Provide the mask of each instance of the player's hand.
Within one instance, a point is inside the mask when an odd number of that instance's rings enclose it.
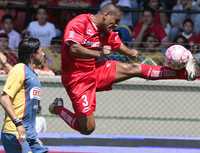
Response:
[[[139,52],[137,50],[133,49],[131,49],[132,55],[132,57],[136,57],[136,59],[139,55]]]
[[[134,60],[138,58],[139,54],[139,52],[137,50],[133,49],[132,50],[131,48],[129,57]]]
[[[190,58],[187,63],[186,65],[187,77],[188,80],[191,81],[196,79],[196,64],[194,59],[192,58]]]
[[[25,138],[26,140],[26,132],[24,127],[22,126],[24,125],[21,125],[16,127],[17,128],[18,136],[18,140],[19,142],[23,142],[24,140]]]

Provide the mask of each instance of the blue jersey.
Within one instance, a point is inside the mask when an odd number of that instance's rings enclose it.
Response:
[[[12,105],[16,114],[18,118],[22,119],[23,123],[24,128],[25,126],[27,138],[32,139],[36,139],[37,135],[35,128],[35,123],[36,115],[40,98],[40,93],[41,85],[36,73],[28,66],[24,64],[20,63],[13,67],[9,73],[4,87],[3,90],[7,95],[9,95],[12,100]],[[8,115],[5,115],[5,118],[3,127],[2,132],[4,133],[8,133],[16,135],[16,137],[18,137],[18,133],[15,126],[12,121]]]

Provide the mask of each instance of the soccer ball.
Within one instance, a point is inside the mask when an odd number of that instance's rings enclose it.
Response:
[[[185,67],[186,67],[187,62],[188,64],[189,59],[192,59],[193,57],[190,51],[188,50],[184,47],[180,45],[174,45],[170,46],[166,51],[165,56],[166,65],[173,69],[177,69],[175,70],[181,69]]]

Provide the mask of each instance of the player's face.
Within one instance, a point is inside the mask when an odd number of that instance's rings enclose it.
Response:
[[[36,64],[40,64],[43,63],[45,58],[44,59],[45,54],[46,53],[44,53],[42,48],[39,48],[36,53],[34,53],[33,57]]]
[[[121,18],[121,13],[116,13],[115,15],[113,14],[109,14],[105,15],[104,20],[104,22],[103,27],[104,25],[103,29],[106,31],[111,31],[115,29],[118,25]]]

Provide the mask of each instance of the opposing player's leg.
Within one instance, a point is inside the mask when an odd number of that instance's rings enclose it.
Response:
[[[25,138],[22,142],[19,142],[15,135],[7,133],[1,133],[1,138],[4,149],[6,152],[7,153],[30,153],[28,152],[32,153],[32,150],[29,144]],[[34,151],[33,153],[35,153]]]

